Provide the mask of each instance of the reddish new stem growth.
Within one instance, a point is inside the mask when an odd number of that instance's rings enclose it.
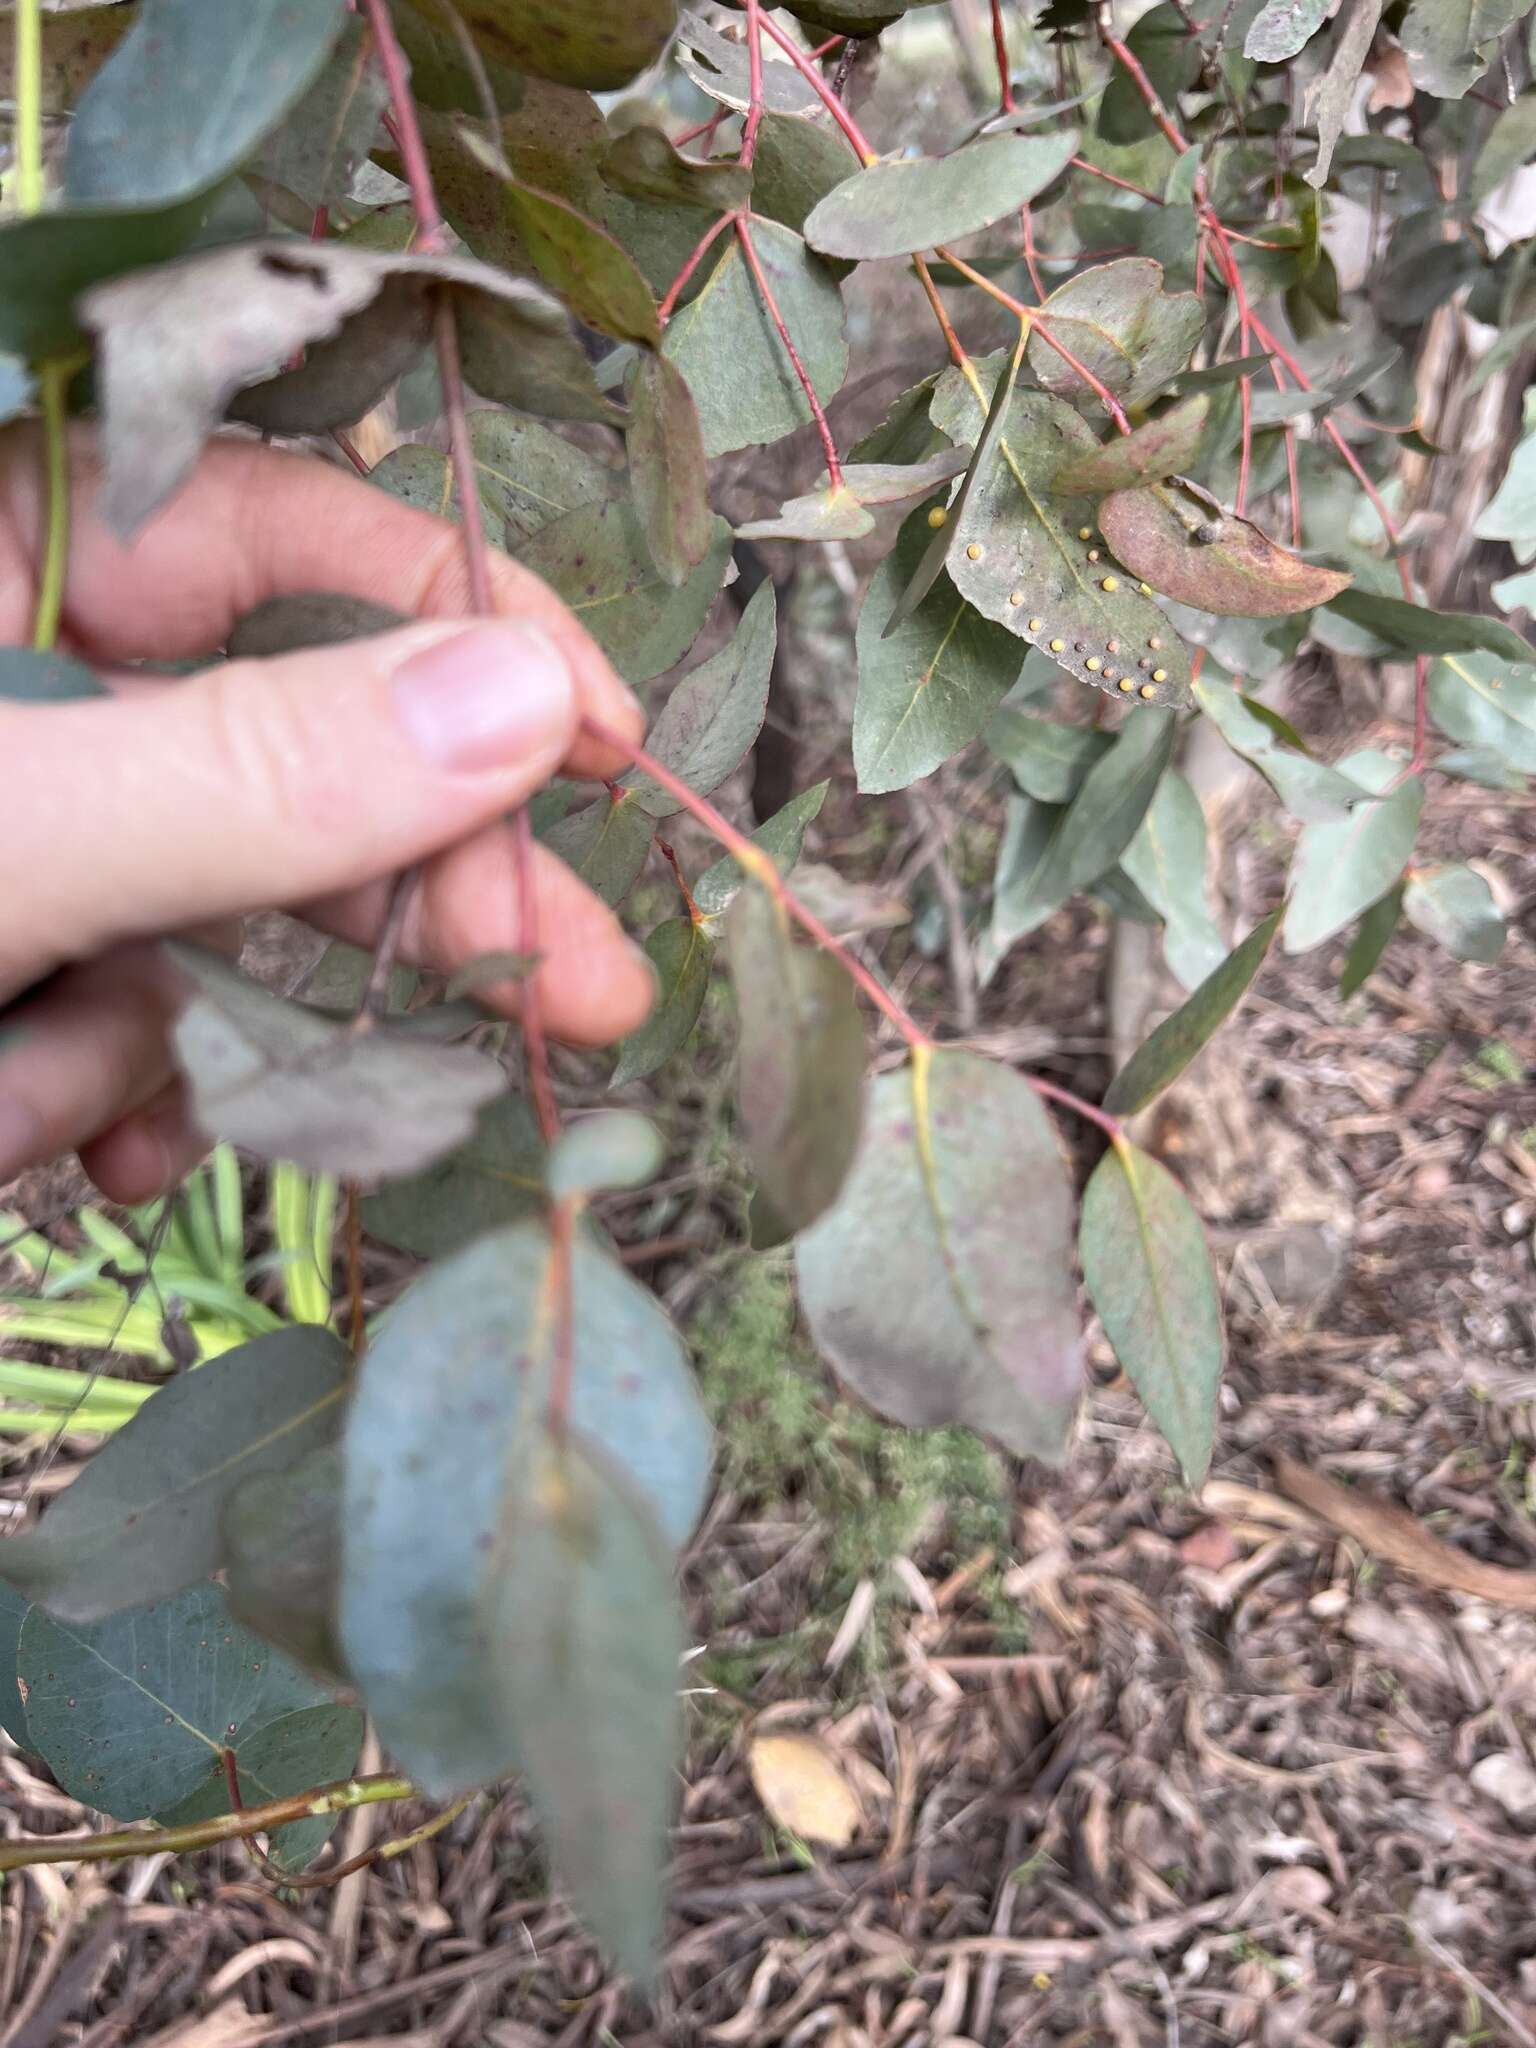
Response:
[[[921,256],[913,256],[912,267],[927,297],[941,330],[954,365],[964,371],[969,360],[950,321],[926,263]]]
[[[1050,332],[1049,325],[1041,319],[1037,311],[1012,296],[943,245],[939,245],[935,251],[940,257],[1035,331],[1052,350],[1059,355],[1103,404],[1121,433],[1128,434],[1131,430],[1129,421],[1120,403],[1099,378]]]
[[[1120,1141],[1124,1135],[1120,1120],[1063,1088],[1034,1076],[1024,1076],[1030,1086],[1039,1096],[1060,1104],[1099,1127],[1114,1141]]]
[[[743,168],[750,168],[754,159],[758,132],[763,114],[763,96],[760,0],[746,0],[748,57],[749,63],[749,106],[743,130],[739,161]]]
[[[842,487],[842,473],[834,439],[826,415],[775,298],[757,252],[746,216],[738,213],[734,222],[737,235],[756,286],[806,398],[822,443],[827,465],[829,489],[835,492]]]
[[[1000,111],[1005,115],[1015,112],[1015,102],[1011,84],[1010,66],[1001,0],[991,0],[991,25],[1000,86]]]
[[[808,58],[768,14],[759,14],[761,29],[776,42],[814,89],[850,144],[867,167],[878,159],[859,127],[827,85]]]
[[[707,253],[721,234],[731,227],[737,216],[733,213],[726,213],[719,216],[708,228],[685,260],[666,292],[658,308],[659,323],[664,327],[672,315],[678,299]]]
[[[703,920],[703,913],[700,911],[672,846],[658,837],[656,841],[657,850],[668,864],[692,922],[697,927]]]
[[[769,857],[713,806],[657,760],[612,729],[588,716],[582,720],[583,731],[628,757],[632,764],[653,778],[733,854],[746,873],[767,888],[821,949],[833,956],[869,1001],[894,1025],[908,1044],[916,1048],[930,1041],[896,999],[888,993],[827,928],[793,893]]]

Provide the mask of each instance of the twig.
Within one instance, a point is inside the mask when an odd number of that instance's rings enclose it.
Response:
[[[1017,111],[1011,83],[1011,73],[1001,0],[991,0],[991,26],[1000,86],[1000,113],[1007,115]]]
[[[858,125],[809,60],[788,34],[775,23],[770,14],[763,13],[759,16],[763,31],[775,41],[811,85],[840,128],[844,136],[867,167],[879,160]]]
[[[61,614],[69,548],[70,520],[70,479],[67,438],[67,392],[78,363],[72,358],[45,361],[38,366],[37,375],[43,420],[46,505],[43,552],[38,582],[31,644],[36,651],[48,651],[56,645]]]
[[[940,257],[1017,317],[1023,325],[1039,333],[1042,340],[1067,363],[1072,370],[1099,399],[1122,434],[1130,434],[1130,423],[1119,401],[1103,382],[1062,343],[1053,335],[1047,322],[1042,320],[1038,312],[1012,296],[942,244],[935,251]]]
[[[1101,1129],[1119,1146],[1124,1142],[1123,1127],[1116,1117],[1059,1086],[1034,1076],[1024,1076],[1030,1087],[1040,1096],[1060,1104]]]
[[[746,214],[737,214],[734,221],[737,237],[759,293],[805,396],[821,440],[826,461],[829,489],[834,492],[842,488],[843,478],[835,442],[826,415],[778,305],[757,252]]]
[[[42,45],[40,0],[17,0],[13,22],[15,123],[13,141],[15,161],[17,209],[26,216],[40,210],[44,197],[42,100]]]
[[[658,323],[664,328],[671,317],[681,292],[685,289],[704,257],[722,233],[731,227],[736,216],[729,212],[720,215],[705,232],[683,263],[664,295],[658,307]]]

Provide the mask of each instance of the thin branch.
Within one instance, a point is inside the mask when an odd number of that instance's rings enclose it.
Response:
[[[763,31],[775,41],[811,85],[838,125],[845,138],[867,167],[879,159],[855,121],[792,38],[775,23],[770,14],[763,13],[759,16]]]
[[[754,159],[758,133],[764,113],[762,65],[762,17],[761,0],[746,0],[748,61],[749,65],[749,106],[743,130],[739,161],[743,169],[750,168]]]
[[[678,298],[689,282],[703,259],[720,235],[730,228],[737,217],[734,213],[723,213],[713,222],[684,261],[658,306],[658,323],[664,328],[674,312]]]
[[[1034,1076],[1024,1076],[1030,1087],[1040,1096],[1067,1108],[1080,1117],[1092,1123],[1105,1132],[1113,1142],[1122,1143],[1124,1139],[1123,1127],[1119,1119],[1062,1087]]]
[[[1049,323],[1041,319],[1037,309],[1025,305],[942,244],[935,251],[940,257],[1017,317],[1023,325],[1036,331],[1047,345],[1064,360],[1073,371],[1099,399],[1122,434],[1131,432],[1129,421],[1119,401],[1103,382],[1050,332]]]
[[[810,377],[786,324],[758,255],[746,216],[738,213],[734,222],[737,237],[759,293],[805,396],[821,440],[827,464],[829,488],[833,493],[842,487],[842,471],[830,425]]]
[[[69,549],[71,485],[67,441],[67,390],[78,364],[74,358],[44,361],[36,368],[43,419],[46,504],[43,555],[38,579],[31,644],[36,651],[48,651],[56,645],[61,615]]]
[[[606,725],[586,715],[581,729],[622,755],[656,781],[733,855],[745,873],[767,889],[820,948],[835,958],[868,1000],[893,1024],[910,1046],[918,1047],[930,1041],[903,1007],[794,894],[771,859],[713,806],[657,760]]]
[[[1017,110],[1011,83],[1011,72],[1001,0],[991,0],[991,26],[1000,87],[1000,113],[1008,116]]]
[[[18,0],[13,20],[15,116],[13,138],[17,211],[26,216],[40,211],[44,197],[43,128],[42,115],[42,41],[40,0]]]

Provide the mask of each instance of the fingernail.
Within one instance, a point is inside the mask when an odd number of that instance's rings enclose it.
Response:
[[[0,1094],[0,1186],[12,1179],[25,1168],[36,1163],[43,1136],[40,1122],[35,1112],[19,1097]]]
[[[435,767],[457,773],[492,770],[563,740],[574,718],[574,691],[570,668],[554,642],[535,625],[509,621],[477,625],[410,656],[394,674],[393,686],[401,720],[412,742]]]

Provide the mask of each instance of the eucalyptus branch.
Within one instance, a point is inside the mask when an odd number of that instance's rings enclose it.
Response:
[[[31,643],[36,651],[48,651],[56,645],[62,609],[69,549],[71,484],[68,454],[67,393],[78,364],[77,359],[53,359],[37,365],[37,377],[43,422],[45,503],[42,556],[36,596]]]
[[[17,210],[25,216],[41,209],[44,196],[42,101],[42,37],[40,0],[16,0],[13,19],[15,116],[13,137]]]

